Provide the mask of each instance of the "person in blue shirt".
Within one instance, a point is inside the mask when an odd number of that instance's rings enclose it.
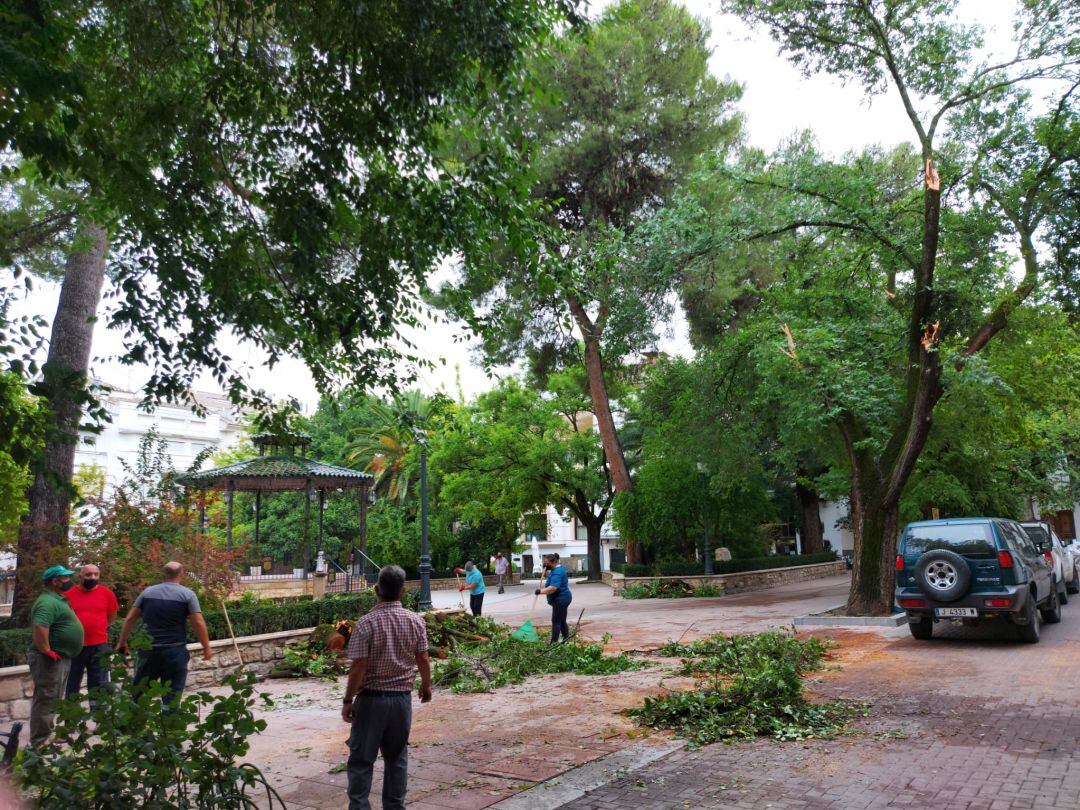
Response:
[[[464,569],[465,577],[465,584],[459,587],[459,591],[470,591],[470,608],[472,615],[479,617],[481,613],[485,590],[485,584],[482,574],[472,561],[467,561]]]
[[[545,594],[548,603],[552,608],[552,631],[551,644],[557,643],[561,637],[564,643],[569,640],[569,629],[567,621],[568,608],[572,600],[567,571],[559,562],[559,555],[555,553],[545,555],[545,568],[550,569],[545,586],[535,590],[536,595]]]

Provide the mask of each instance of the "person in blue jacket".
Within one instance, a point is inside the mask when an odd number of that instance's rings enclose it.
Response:
[[[552,631],[551,644],[557,643],[561,636],[564,643],[569,640],[569,629],[567,619],[568,608],[572,600],[567,571],[560,563],[558,552],[545,555],[545,568],[550,570],[544,587],[536,589],[535,594],[545,594],[548,603],[552,608]]]

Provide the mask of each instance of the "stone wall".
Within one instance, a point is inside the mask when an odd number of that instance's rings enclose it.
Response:
[[[237,638],[237,644],[246,667],[260,676],[268,674],[283,657],[285,643],[306,640],[313,628]],[[191,655],[187,684],[189,689],[205,687],[220,684],[224,677],[233,672],[239,662],[232,639],[210,642],[214,653],[212,661],[203,661],[201,646],[197,644],[187,645]],[[0,725],[6,725],[13,721],[29,719],[30,702],[33,692],[33,683],[26,665],[0,668]]]
[[[628,578],[618,573],[605,572],[603,580],[611,585],[614,594],[620,594],[628,584],[643,583],[655,580],[680,580],[694,587],[709,584],[720,589],[724,595],[766,589],[772,587],[845,574],[846,569],[843,560],[833,562],[708,576],[638,577]]]

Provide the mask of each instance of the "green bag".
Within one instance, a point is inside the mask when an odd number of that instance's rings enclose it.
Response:
[[[511,634],[511,638],[521,641],[532,642],[539,641],[539,638],[532,624],[531,620],[527,620],[523,625]]]

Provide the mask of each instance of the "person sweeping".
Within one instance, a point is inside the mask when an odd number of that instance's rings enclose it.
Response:
[[[551,644],[557,643],[561,637],[564,643],[569,640],[569,628],[567,620],[568,609],[572,599],[572,594],[569,587],[569,579],[565,568],[560,564],[558,552],[545,555],[545,568],[550,569],[544,586],[535,590],[536,595],[545,594],[548,603],[552,608],[552,629]]]
[[[470,609],[473,616],[481,616],[485,587],[484,579],[482,574],[472,561],[467,561],[463,570],[455,568],[455,573],[462,571],[465,575],[465,584],[459,587],[459,591],[470,591]]]

